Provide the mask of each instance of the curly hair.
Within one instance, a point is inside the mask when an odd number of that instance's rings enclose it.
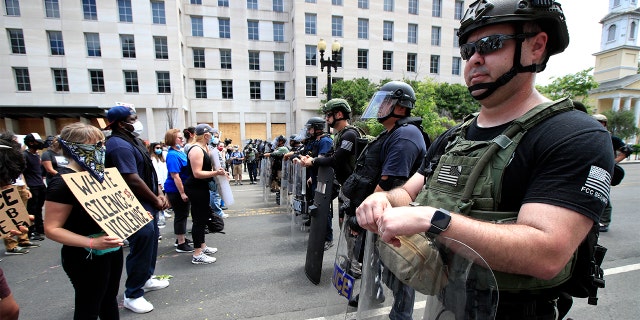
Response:
[[[25,163],[24,157],[21,151],[21,145],[16,140],[16,136],[10,132],[2,132],[0,135],[0,187],[8,186],[16,181],[25,168],[26,164]]]

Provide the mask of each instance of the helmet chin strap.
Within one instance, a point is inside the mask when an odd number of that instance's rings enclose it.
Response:
[[[520,60],[521,56],[522,44],[525,39],[516,39],[517,43],[514,53],[514,60],[512,68],[494,82],[486,83],[481,83],[468,87],[468,89],[474,99],[478,100],[482,100],[488,97],[500,87],[512,80],[518,73],[531,72],[535,73],[544,70],[545,64],[538,65],[534,63],[528,66],[522,66]],[[486,89],[487,90],[478,95],[472,95],[474,90]],[[520,29],[519,32],[523,32]]]

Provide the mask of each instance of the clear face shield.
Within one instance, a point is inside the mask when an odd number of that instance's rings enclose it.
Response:
[[[388,91],[378,91],[373,97],[370,101],[368,106],[363,113],[361,117],[363,119],[369,119],[373,118],[380,119],[384,118],[388,116],[392,113],[394,108],[398,101],[398,97],[394,96],[394,92]]]

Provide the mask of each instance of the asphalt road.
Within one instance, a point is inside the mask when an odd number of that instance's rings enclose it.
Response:
[[[321,283],[316,286],[307,279],[303,272],[306,249],[306,234],[293,226],[287,208],[276,206],[273,193],[264,196],[260,185],[250,185],[246,182],[241,186],[231,186],[237,202],[226,211],[231,216],[226,219],[225,234],[207,235],[207,245],[219,248],[216,263],[209,265],[194,265],[190,263],[191,254],[174,252],[172,219],[168,219],[166,228],[161,229],[164,238],[160,243],[156,274],[172,275],[171,285],[165,289],[148,293],[144,296],[155,306],[155,310],[147,314],[140,315],[123,308],[120,313],[121,319],[318,319],[345,319],[346,299],[337,295],[330,282],[336,246],[326,252]],[[588,306],[585,299],[577,299],[569,315],[574,319],[637,319],[640,312],[640,294],[637,289],[640,279],[640,247],[637,240],[640,221],[636,215],[640,206],[640,165],[633,163],[623,164],[627,174],[622,184],[612,189],[614,212],[610,232],[601,235],[601,241],[609,250],[605,259],[606,288],[600,290],[598,306]],[[46,239],[40,248],[31,249],[29,254],[21,256],[2,256],[1,264],[16,299],[21,307],[21,319],[73,319],[74,291],[60,264],[59,249],[61,245]],[[120,297],[121,298],[127,272],[123,272]],[[334,235],[338,238],[337,221],[334,217]],[[422,311],[418,309],[415,314],[417,320]],[[378,313],[382,315],[389,310],[383,309]]]

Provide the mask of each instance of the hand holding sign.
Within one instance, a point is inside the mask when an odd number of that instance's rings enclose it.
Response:
[[[16,235],[22,232],[27,233],[31,220],[24,205],[20,199],[20,196],[17,190],[13,185],[0,191],[0,237],[4,238]]]

